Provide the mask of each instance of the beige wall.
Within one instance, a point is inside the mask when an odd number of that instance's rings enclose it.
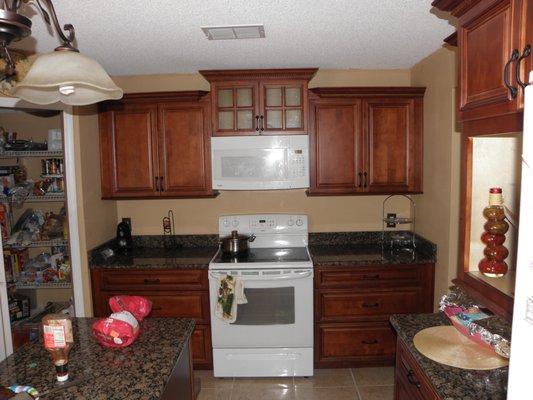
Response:
[[[381,230],[382,196],[307,197],[303,190],[269,191],[221,192],[220,196],[214,199],[117,201],[117,218],[128,217],[132,218],[133,234],[162,234],[162,219],[169,209],[174,211],[177,233],[217,233],[217,219],[219,215],[236,213],[284,212],[307,213],[309,217],[311,231]],[[320,70],[309,84],[313,87],[320,86],[410,86],[410,70]],[[198,74],[183,74],[179,75],[137,76],[114,77],[115,82],[126,92],[209,89],[207,82]],[[404,200],[393,205],[395,211],[402,216],[407,216],[410,209]]]
[[[88,266],[87,251],[108,240],[115,236],[116,220],[116,202],[101,200],[100,179],[99,144],[98,121],[96,107],[77,107],[74,111],[75,152],[78,205],[78,214],[80,234],[81,269],[85,295],[84,300],[85,311],[88,316],[92,315],[92,303],[90,277]]]
[[[458,265],[460,155],[460,134],[455,131],[455,114],[456,60],[455,52],[446,48],[442,48],[415,65],[411,71],[411,81],[414,86],[427,86],[424,103],[424,194],[416,197],[417,232],[438,245],[438,259],[436,267],[435,302],[436,307],[441,296],[446,293],[451,280],[456,277]]]

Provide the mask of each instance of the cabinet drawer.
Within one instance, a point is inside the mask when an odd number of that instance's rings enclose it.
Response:
[[[355,318],[363,316],[375,316],[405,313],[415,313],[420,311],[420,290],[414,289],[389,292],[378,292],[358,293],[343,291],[326,291],[328,292],[317,291],[319,311],[319,317],[321,321],[331,321],[335,320],[344,321],[351,318]]]
[[[372,358],[377,359],[392,358],[395,352],[395,347],[396,337],[388,323],[382,323],[378,324],[339,324],[319,325],[317,335],[320,342],[319,347],[318,361],[344,361],[370,359]]]
[[[191,339],[192,351],[193,362],[195,368],[210,368],[212,361],[212,355],[211,336],[210,329],[209,325],[197,325],[192,335]]]
[[[348,267],[335,269],[328,267],[319,269],[316,280],[316,287],[321,288],[363,287],[384,287],[411,286],[418,285],[420,281],[419,270],[420,266],[404,266],[367,269],[355,266],[352,268]]]
[[[155,289],[166,290],[187,289],[191,290],[200,289],[207,289],[207,270],[180,270],[164,271],[160,270],[156,271],[129,271],[105,271],[102,275],[101,289],[106,290],[144,290]]]
[[[404,346],[400,339],[398,343],[395,374],[396,390],[402,392],[398,387],[399,386],[403,387],[403,391],[407,392],[411,396],[408,398],[415,400],[437,400],[438,398],[435,394],[423,373],[419,369],[415,361],[407,354],[408,350]]]
[[[210,324],[209,296],[208,292],[200,291],[183,291],[178,293],[164,294],[149,292],[139,292],[134,294],[145,297],[152,301],[152,311],[148,317],[174,317],[191,318],[195,319],[197,323],[201,323]],[[123,295],[126,293],[110,292],[103,292],[102,298],[104,302],[104,313],[98,312],[99,316],[107,316],[112,312],[109,307],[109,298],[118,295]]]

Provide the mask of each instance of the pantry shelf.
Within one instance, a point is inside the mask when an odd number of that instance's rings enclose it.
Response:
[[[63,151],[6,151],[0,154],[0,159],[14,158],[23,157],[46,157],[63,158]]]
[[[64,246],[68,246],[69,243],[68,240],[60,239],[54,239],[56,240],[41,241],[37,241],[26,244],[19,243],[13,244],[3,243],[3,247],[6,248],[36,248],[43,247]]]
[[[29,202],[64,202],[65,198],[64,193],[59,193],[57,194],[48,194],[40,196],[36,195],[27,196],[23,201],[24,203]],[[0,202],[10,202],[14,200],[12,198],[8,196],[3,195],[1,196],[0,197]]]
[[[16,283],[15,285],[17,289],[71,289],[72,287],[72,283],[70,282],[50,282],[48,283],[36,283],[32,284],[28,283]]]

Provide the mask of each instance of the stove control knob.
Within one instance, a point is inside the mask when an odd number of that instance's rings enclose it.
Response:
[[[291,226],[295,225],[294,224],[294,221],[291,217],[288,221],[288,225]]]
[[[228,219],[224,219],[222,223],[224,227],[229,227],[230,224]]]
[[[238,227],[239,223],[239,221],[237,220],[233,220],[232,222],[232,226],[234,227]]]
[[[300,218],[299,217],[296,221],[296,225],[298,226],[302,226],[303,224],[303,220]]]

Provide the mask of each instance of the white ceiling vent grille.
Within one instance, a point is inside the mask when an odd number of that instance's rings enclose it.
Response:
[[[218,40],[241,39],[252,39],[265,38],[265,33],[263,25],[236,25],[232,26],[221,26],[201,27],[208,40]]]

